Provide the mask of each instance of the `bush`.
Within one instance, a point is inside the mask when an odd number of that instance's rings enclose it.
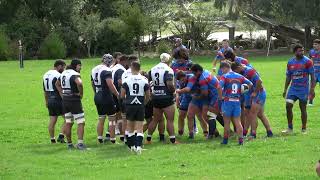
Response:
[[[40,52],[40,58],[44,59],[45,58],[53,59],[64,58],[66,57],[66,47],[63,41],[59,36],[57,33],[53,32],[46,37],[39,50]]]
[[[0,61],[4,61],[8,59],[9,51],[9,39],[7,35],[6,36],[5,32],[0,30]]]
[[[265,37],[263,36],[258,37],[255,41],[254,48],[259,49],[263,49],[267,47],[267,41]]]
[[[160,41],[157,46],[157,53],[159,54],[166,53],[170,53],[172,48],[171,48],[170,44],[166,41]]]

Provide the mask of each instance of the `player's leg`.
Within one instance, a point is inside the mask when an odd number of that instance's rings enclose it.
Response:
[[[264,112],[264,108],[262,107],[259,112],[258,114],[258,118],[262,121],[263,124],[266,129],[267,133],[267,137],[273,137],[273,134],[269,121]]]
[[[115,112],[114,114],[108,115],[109,124],[109,128],[110,140],[113,144],[116,142],[116,136],[115,132],[116,122],[116,117],[117,119],[116,114]]]
[[[78,126],[77,131],[78,141],[77,148],[80,150],[85,150],[84,141],[83,142],[84,138],[83,139],[84,135],[84,131],[85,123],[84,113],[78,113],[80,114],[75,114],[73,115],[76,122]]]
[[[236,130],[236,132],[238,136],[238,141],[239,145],[243,145],[243,128],[241,123],[241,119],[239,115],[238,117],[233,117],[234,124],[236,127],[237,132]]]
[[[97,132],[98,137],[97,138],[99,143],[103,143],[103,139],[104,125],[106,117],[106,115],[99,115],[98,117]]]
[[[136,146],[136,153],[141,154],[142,150],[143,138],[144,138],[143,129],[144,113],[144,107],[137,107],[137,112],[135,117],[135,129],[137,134],[136,135],[135,148]]]
[[[178,133],[181,137],[183,135],[184,131],[185,120],[187,115],[187,111],[183,109],[180,108],[179,110],[178,125]]]
[[[175,134],[174,129],[174,120],[175,110],[175,106],[173,105],[171,105],[165,108],[163,108],[163,110],[165,117],[167,121],[167,130],[169,135],[170,141],[171,143],[175,144],[176,142]]]
[[[148,129],[147,142],[145,143],[150,144],[152,139],[152,135],[156,128],[158,124],[158,123],[161,119],[163,115],[163,111],[159,108],[154,107],[153,110],[153,118],[149,125]]]
[[[230,133],[230,124],[231,118],[226,116],[224,116],[224,135],[223,140],[221,144],[228,144],[228,141]]]
[[[158,123],[159,140],[162,142],[166,141],[165,140],[165,121],[163,115],[162,115],[159,122]]]
[[[50,120],[48,126],[48,130],[50,137],[51,143],[56,143],[55,137],[54,133],[55,135],[55,127],[58,117],[59,116],[50,116]]]
[[[194,120],[196,113],[200,111],[200,110],[192,101],[189,105],[187,114],[188,124],[189,134],[189,138],[192,139],[194,138]]]
[[[216,99],[211,99],[210,103],[209,104],[209,110],[207,114],[208,118],[208,124],[209,128],[208,139],[212,139],[215,134],[219,134],[219,133],[216,127],[216,120],[218,115],[220,111],[219,109],[218,100]]]
[[[208,110],[208,105],[206,104],[202,106],[201,110],[201,114],[202,118],[201,120],[199,119],[201,127],[202,127],[204,137],[207,137],[208,135],[208,114],[207,116]]]
[[[307,101],[299,100],[299,105],[301,113],[302,126],[301,130],[304,134],[306,132],[307,124],[307,111],[306,107],[307,105]]]
[[[288,127],[287,129],[282,131],[282,133],[286,134],[294,132],[293,131],[293,106],[295,102],[298,98],[289,90],[288,94],[286,98],[286,111],[287,117]]]
[[[67,145],[69,149],[73,148],[74,147],[72,143],[72,137],[71,139],[72,131],[73,121],[73,117],[71,113],[72,112],[69,112],[65,114],[65,118],[66,124],[65,129],[65,133],[67,141]]]
[[[129,120],[127,122],[128,137],[127,140],[127,145],[131,151],[134,151],[135,149],[135,131],[134,133],[135,128],[134,130],[135,125],[135,121]]]

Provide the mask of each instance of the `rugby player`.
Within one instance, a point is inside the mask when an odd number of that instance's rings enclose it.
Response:
[[[286,79],[284,87],[283,96],[286,100],[286,108],[288,124],[288,128],[281,133],[289,134],[293,132],[293,113],[292,111],[294,103],[299,99],[299,105],[301,113],[302,127],[301,129],[302,133],[306,133],[307,123],[307,112],[306,107],[308,99],[308,95],[310,95],[311,99],[314,97],[315,80],[314,73],[314,69],[312,61],[304,55],[304,50],[303,46],[299,45],[295,45],[293,49],[293,53],[295,54],[295,57],[291,58],[288,62],[287,66]],[[311,79],[311,84],[309,88],[309,76]],[[289,84],[290,87],[288,91]]]
[[[247,94],[245,94],[245,105],[248,110],[249,108],[249,122],[247,122],[243,125],[244,131],[248,131],[248,124],[251,124],[251,135],[250,133],[251,138],[256,138],[256,130],[258,125],[257,122],[257,116],[261,120],[265,127],[267,132],[267,137],[272,137],[273,135],[268,118],[265,115],[264,111],[264,107],[266,100],[266,91],[262,84],[262,81],[259,74],[255,69],[248,66],[243,65],[238,62],[233,62],[231,66],[232,70],[242,75],[248,79],[253,83],[253,89]]]
[[[313,42],[313,49],[310,50],[309,55],[310,59],[313,61],[314,67],[315,79],[316,83],[320,83],[320,39],[315,39]],[[313,105],[313,101],[314,97],[311,97],[309,101],[309,105],[311,106]]]
[[[65,127],[67,141],[67,145],[68,149],[73,149],[74,147],[72,143],[71,135],[71,131],[73,124],[75,120],[78,125],[77,133],[78,137],[77,149],[81,150],[85,150],[86,148],[83,141],[85,121],[85,118],[81,100],[83,96],[83,86],[82,81],[80,76],[81,66],[81,61],[77,59],[73,59],[70,65],[68,65],[65,71],[61,74],[61,78],[56,81],[56,85],[62,94],[63,110],[65,114],[66,128]]]
[[[43,87],[46,106],[48,110],[50,119],[48,127],[49,135],[50,135],[51,143],[56,143],[55,137],[54,135],[55,131],[55,127],[58,117],[59,116],[63,116],[62,98],[55,84],[58,79],[59,79],[61,74],[64,70],[66,65],[64,61],[62,60],[56,60],[54,64],[54,68],[45,73],[43,77]],[[65,131],[65,122],[64,122],[61,128],[57,141],[61,143],[65,143],[64,137]]]
[[[140,69],[140,63],[137,61],[133,61],[131,64],[131,68],[132,74],[127,77],[122,83],[121,93],[121,97],[124,101],[126,106],[126,113],[127,125],[128,135],[127,144],[131,151],[135,151],[136,153],[141,154],[142,148],[143,136],[144,138],[143,129],[143,125],[144,119],[145,109],[144,105],[150,100],[149,84],[147,79],[139,73]],[[137,133],[135,136],[135,132]]]
[[[221,61],[225,59],[224,54],[224,53],[226,50],[233,51],[233,50],[229,45],[229,41],[226,39],[225,38],[222,42],[222,47],[219,49],[215,58],[213,61],[213,72],[216,72],[216,67],[217,61]]]
[[[122,53],[120,52],[115,52],[113,55],[113,62],[111,66],[109,67],[112,68],[120,62],[120,58],[122,55]]]
[[[228,140],[230,131],[230,122],[233,121],[236,131],[238,135],[238,141],[239,145],[243,145],[243,127],[242,127],[240,118],[241,114],[241,105],[240,101],[242,85],[246,83],[249,87],[250,90],[252,88],[252,84],[248,79],[241,75],[237,73],[230,71],[231,67],[229,63],[223,62],[220,65],[220,69],[221,69],[224,75],[222,75],[220,80],[220,84],[223,90],[224,102],[223,100],[222,107],[222,111],[224,119],[224,137],[222,143],[223,144],[228,144]]]
[[[107,115],[109,120],[109,128],[110,140],[113,144],[116,141],[115,136],[115,118],[116,104],[114,99],[112,95],[118,96],[119,95],[113,83],[111,69],[109,68],[113,61],[113,57],[109,54],[105,54],[102,58],[102,64],[99,65],[92,69],[91,79],[93,88],[94,88],[95,95],[94,99],[98,114],[99,115],[97,127],[98,141],[99,143],[103,143],[103,139],[104,123]]]
[[[152,121],[149,125],[147,141],[151,142],[151,138],[156,126],[163,116],[164,113],[167,123],[167,129],[171,143],[176,144],[176,139],[174,129],[174,113],[175,115],[174,96],[175,89],[174,80],[174,74],[173,70],[169,67],[170,61],[170,55],[166,53],[160,54],[160,63],[153,67],[149,73],[149,81],[152,81],[153,84],[152,99],[154,107],[153,110],[153,116],[154,116]]]
[[[119,93],[121,89],[122,74],[126,71],[126,68],[124,67],[128,67],[128,56],[124,55],[121,56],[117,58],[119,58],[118,62],[112,69],[112,76],[114,85],[116,88]],[[115,102],[117,106],[116,111],[117,109],[117,123],[120,130],[120,140],[123,141],[124,141],[125,130],[126,126],[126,121],[124,107],[119,102],[117,97],[115,96],[113,96]]]

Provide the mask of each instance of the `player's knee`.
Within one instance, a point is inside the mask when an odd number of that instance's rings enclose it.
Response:
[[[116,124],[116,114],[112,114],[114,115],[110,115],[108,116],[109,122],[109,126],[115,126]]]
[[[73,114],[72,116],[71,112],[67,113],[65,115],[65,122],[69,124],[71,124],[73,119]]]
[[[105,121],[106,115],[100,115],[98,116],[99,120],[100,121]]]
[[[84,113],[79,113],[81,114],[76,114],[74,115],[74,119],[78,125],[80,124],[84,124],[85,122],[85,120]]]

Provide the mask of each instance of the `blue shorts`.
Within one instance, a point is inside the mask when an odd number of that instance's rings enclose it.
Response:
[[[191,103],[201,109],[204,105],[208,105],[208,100],[200,99],[198,99],[192,98]]]
[[[222,110],[223,116],[228,117],[240,117],[241,115],[241,105],[240,101],[224,101],[222,104]]]
[[[179,109],[183,111],[187,111],[190,103],[192,99],[192,97],[190,96],[182,96],[180,100],[180,104],[178,105],[180,105]]]
[[[253,103],[260,104],[258,105],[264,106],[266,101],[266,92],[267,91],[263,90],[259,92],[258,92],[255,98],[252,99],[251,96],[252,93],[250,92],[245,93],[244,96],[244,105],[246,109],[250,109],[252,104]]]
[[[254,103],[258,104],[262,106],[264,106],[266,101],[266,92],[267,91],[263,90],[259,92],[256,97],[252,99],[252,103]]]
[[[293,104],[295,101],[300,100],[298,101],[303,102],[307,103],[308,101],[308,95],[309,89],[304,90],[300,91],[297,91],[293,90],[290,88],[287,94],[286,101],[287,102]]]

